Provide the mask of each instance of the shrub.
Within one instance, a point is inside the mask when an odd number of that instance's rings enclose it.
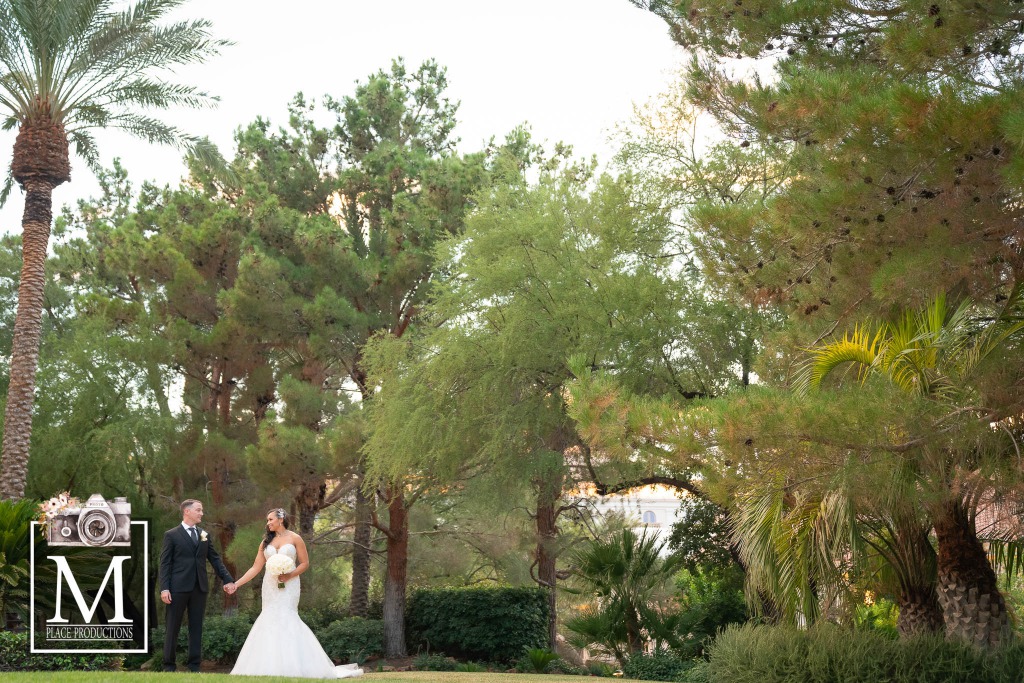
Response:
[[[0,631],[0,671],[104,671],[121,670],[123,657],[115,655],[77,654],[29,655],[29,637],[27,632]]]
[[[303,622],[315,633],[319,633],[335,622],[347,620],[350,618],[346,607],[333,604],[327,604],[325,605],[317,605],[306,608],[300,609],[300,616]]]
[[[425,654],[418,655],[413,663],[413,669],[421,671],[456,671],[457,662],[453,659],[440,654]]]
[[[679,591],[678,598],[681,608],[677,627],[680,641],[676,646],[681,656],[687,659],[702,657],[708,643],[713,640],[721,629],[730,624],[744,623],[748,617],[743,587],[744,574],[738,567],[730,566],[723,568],[697,568],[680,572],[676,579],[676,586]]]
[[[863,630],[870,630],[894,639],[899,637],[897,625],[897,620],[899,612],[898,608],[894,602],[884,599],[880,599],[870,604],[859,604],[854,607],[853,622],[855,628]]]
[[[327,654],[335,659],[362,664],[369,657],[383,654],[384,634],[384,621],[352,617],[333,622],[325,628],[317,632],[317,637]]]
[[[455,671],[458,672],[469,672],[473,673],[480,672],[487,672],[488,670],[486,666],[482,664],[470,661],[456,664]]]
[[[703,660],[695,660],[692,667],[676,680],[680,683],[712,683],[712,679],[710,675],[707,661]]]
[[[899,641],[874,632],[844,629],[830,624],[821,624],[805,632],[791,628],[747,625],[727,628],[709,648],[709,660],[706,666],[706,679],[745,683],[817,683],[821,681],[842,681],[846,683],[873,683],[879,681],[894,683],[943,683],[947,681],[970,681],[974,683],[1007,683],[1019,681],[1024,659],[1024,644],[1012,644],[994,651],[983,651],[962,643],[946,641],[937,637],[921,637]]]
[[[587,664],[587,673],[592,676],[599,677],[613,677],[616,670],[610,665],[604,662],[596,661],[589,661]]]
[[[629,655],[623,665],[623,673],[626,678],[662,681],[678,681],[682,675],[694,666],[694,661],[690,659],[684,659],[669,651],[660,650],[650,654],[640,652]]]
[[[548,666],[547,673],[552,674],[574,675],[585,676],[589,675],[589,671],[585,668],[574,665],[562,658],[560,658],[551,662]]]
[[[407,636],[412,646],[442,652],[461,658],[508,663],[517,660],[526,648],[539,648],[548,645],[548,607],[546,590],[536,588],[474,588],[417,590],[410,597],[407,613]]]
[[[529,666],[529,670],[538,673],[543,673],[548,670],[551,663],[560,658],[557,654],[548,649],[542,648],[526,648],[525,657],[526,662]]]
[[[213,616],[206,619],[203,626],[202,647],[203,657],[224,664],[232,664],[236,658],[244,643],[252,626],[252,620],[245,614],[230,616]],[[188,634],[188,626],[184,624],[179,633],[177,648],[178,661],[183,664],[187,656]],[[166,630],[161,626],[154,630],[152,643],[154,650],[153,661],[160,661]]]

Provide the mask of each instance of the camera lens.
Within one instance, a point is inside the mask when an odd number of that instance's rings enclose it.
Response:
[[[104,510],[95,510],[84,513],[80,518],[78,525],[81,540],[88,545],[97,546],[106,545],[112,541],[116,530],[114,521],[109,513]]]

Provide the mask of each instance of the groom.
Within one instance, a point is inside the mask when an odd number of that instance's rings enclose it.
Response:
[[[207,595],[209,589],[206,565],[207,559],[224,583],[225,592],[233,593],[235,589],[233,579],[210,541],[207,532],[197,527],[204,514],[202,502],[189,498],[181,503],[182,523],[165,533],[160,558],[160,574],[161,599],[166,605],[166,631],[163,660],[163,671],[176,671],[175,650],[184,613],[188,611],[189,640],[188,653],[188,666],[191,671],[198,673],[201,659],[201,635]]]

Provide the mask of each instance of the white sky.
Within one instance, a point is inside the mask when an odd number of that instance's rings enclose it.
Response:
[[[581,155],[598,154],[606,162],[613,151],[607,139],[611,127],[630,118],[632,107],[664,90],[686,55],[669,39],[666,25],[653,14],[635,8],[626,0],[520,0],[511,3],[480,0],[291,0],[193,0],[178,14],[212,20],[214,36],[236,42],[203,65],[180,70],[171,80],[196,85],[222,98],[217,110],[164,112],[163,119],[192,134],[209,136],[230,159],[235,129],[262,115],[276,125],[286,123],[286,105],[297,91],[314,98],[327,93],[338,98],[353,93],[354,82],[390,65],[392,58],[403,56],[411,70],[430,57],[448,68],[449,98],[461,101],[456,131],[466,152],[477,148],[492,135],[500,138],[519,123],[529,123],[537,140],[566,141]],[[122,159],[136,188],[145,180],[175,184],[185,171],[178,150],[150,145],[117,132],[97,133],[103,163],[108,167],[115,156]],[[98,185],[82,159],[72,158],[72,181],[54,191],[54,208],[96,194]],[[24,196],[16,188],[0,214],[0,232],[19,231]],[[0,133],[0,164],[9,165],[14,133]]]

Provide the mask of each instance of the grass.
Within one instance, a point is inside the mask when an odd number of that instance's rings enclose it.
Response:
[[[28,673],[3,673],[3,683],[103,683],[110,681],[129,683],[212,683],[218,677],[234,683],[241,681],[256,683],[308,683],[309,679],[274,677],[230,677],[225,674],[199,674],[179,673],[169,676],[161,672],[32,672]],[[369,683],[568,683],[582,683],[582,677],[576,676],[494,673],[425,672],[380,673],[369,671],[362,677],[354,680]]]

